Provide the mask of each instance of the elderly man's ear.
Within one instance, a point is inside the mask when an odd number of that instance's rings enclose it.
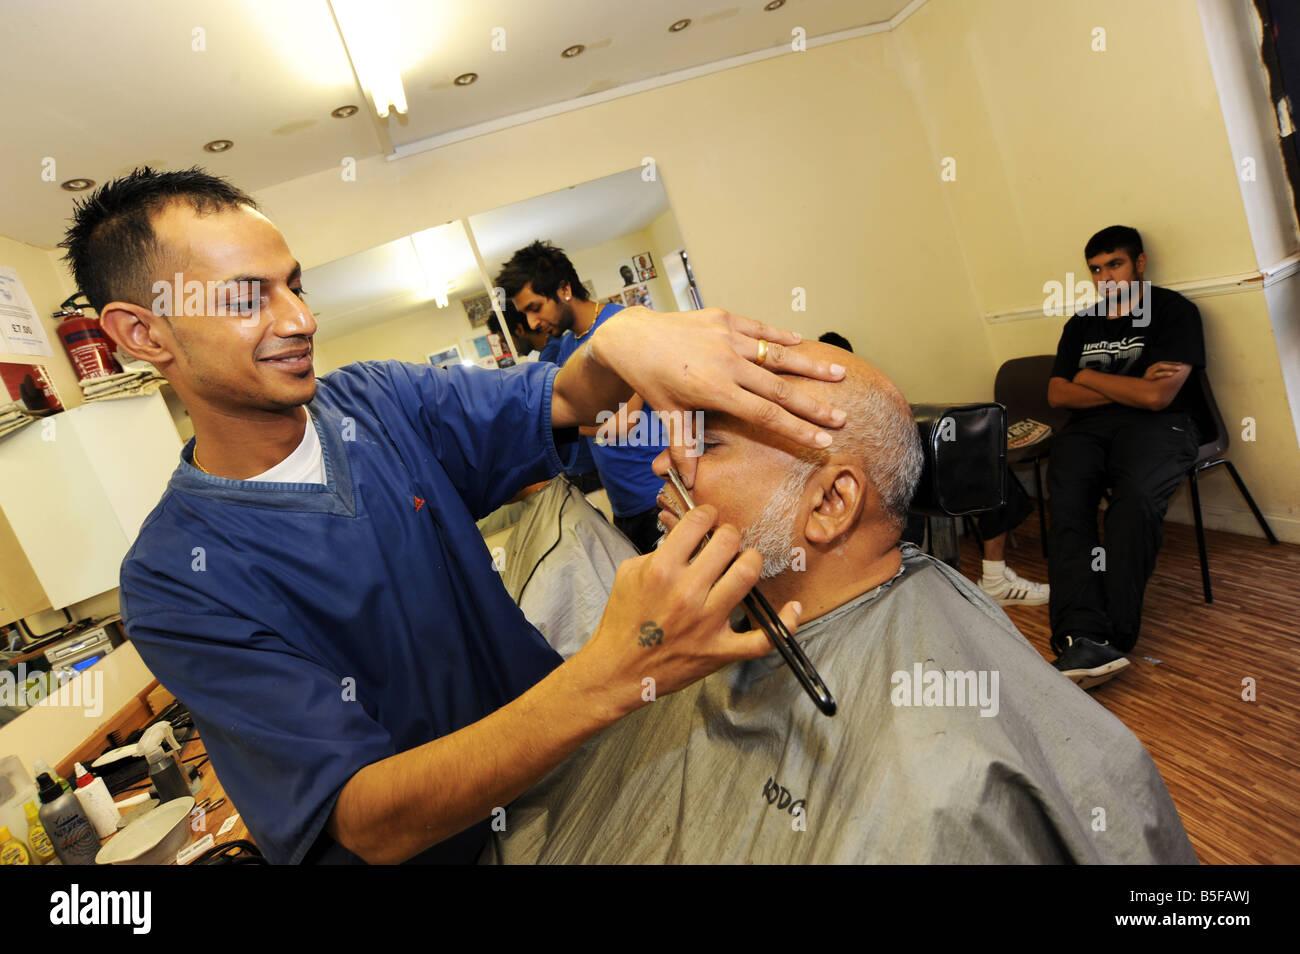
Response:
[[[810,542],[828,544],[848,533],[858,524],[871,492],[862,469],[846,464],[828,464],[815,473],[813,480],[817,493],[812,502],[812,508],[804,529],[805,535]]]

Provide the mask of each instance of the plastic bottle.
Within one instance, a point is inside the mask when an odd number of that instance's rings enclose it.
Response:
[[[0,865],[31,865],[31,859],[27,848],[20,840],[13,836],[7,826],[0,826]]]
[[[36,803],[30,801],[24,804],[24,809],[28,823],[28,839],[34,864],[43,865],[55,859],[55,852],[49,837],[39,817]]]
[[[120,814],[104,781],[86,770],[80,762],[75,764],[77,787],[75,794],[87,817],[94,827],[99,838],[104,839],[116,831],[120,818]]]
[[[34,774],[38,777],[42,774],[48,774],[54,782],[58,784],[64,792],[72,792],[73,788],[68,781],[60,776],[42,759],[37,758],[33,763],[34,769]]]
[[[42,804],[39,813],[40,819],[49,836],[57,857],[65,865],[93,865],[101,844],[75,795],[64,792],[48,773],[41,773],[37,780]]]
[[[190,789],[173,755],[163,749],[161,742],[165,738],[169,739],[174,749],[179,749],[171,725],[166,722],[160,722],[148,728],[139,743],[140,751],[148,761],[148,774],[161,803],[191,795]]]

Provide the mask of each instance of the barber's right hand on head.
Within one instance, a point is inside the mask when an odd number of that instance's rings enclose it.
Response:
[[[654,553],[627,560],[619,567],[607,607],[594,636],[577,656],[601,673],[604,685],[614,690],[620,704],[631,708],[680,689],[734,661],[761,657],[774,649],[763,630],[734,633],[728,623],[729,615],[759,579],[763,561],[756,550],[740,551],[740,533],[730,525],[717,526],[717,509],[704,505],[683,516]],[[797,629],[798,603],[787,603],[779,615],[792,634]],[[711,529],[714,533],[697,556],[691,558]]]

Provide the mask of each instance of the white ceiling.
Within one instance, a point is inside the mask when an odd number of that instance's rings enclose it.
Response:
[[[327,0],[62,0],[3,0],[0,57],[6,79],[0,90],[5,126],[0,142],[0,179],[5,197],[0,234],[47,249],[60,242],[74,198],[57,184],[75,177],[103,182],[145,163],[169,169],[199,164],[252,192],[337,165],[341,156],[363,157],[413,149],[487,121],[572,102],[580,98],[789,44],[792,27],[801,26],[809,39],[888,21],[909,6],[909,0],[790,0],[775,12],[764,12],[761,0],[371,0],[370,9],[388,10],[409,106],[408,114],[379,121],[359,92]],[[205,153],[201,145],[215,139],[233,139],[235,148],[224,154]],[[333,119],[329,111],[347,103],[365,107],[350,119]],[[469,87],[452,86],[453,77],[472,70],[480,79]],[[581,56],[565,61],[559,51],[579,42],[588,48]],[[694,22],[681,33],[668,33],[667,25],[686,16]],[[505,51],[491,50],[496,27],[505,28]],[[41,170],[53,159],[53,181],[45,181]]]
[[[470,217],[469,222],[491,279],[516,250],[538,239],[547,239],[571,254],[643,229],[670,207],[661,181],[644,182],[637,168]],[[428,312],[434,307],[411,241],[408,237],[307,270],[302,278],[309,304],[319,324],[317,338],[324,340],[417,311]],[[439,266],[452,283],[449,293],[452,308],[460,308],[453,299],[485,291],[473,255],[460,222],[438,226]]]

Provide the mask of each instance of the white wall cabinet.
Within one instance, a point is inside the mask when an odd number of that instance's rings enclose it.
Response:
[[[0,623],[33,613],[30,579],[34,575],[51,608],[60,608],[118,587],[120,564],[147,516],[157,504],[179,460],[180,437],[162,394],[88,403],[38,421],[0,441],[0,508],[13,536],[0,533],[0,602],[11,605],[0,610]],[[22,591],[21,597],[5,599],[5,591]]]

